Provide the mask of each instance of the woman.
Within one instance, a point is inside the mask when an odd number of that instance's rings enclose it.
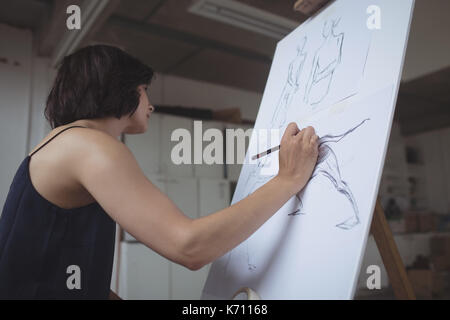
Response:
[[[279,160],[279,174],[246,198],[225,209],[199,219],[191,219],[183,214],[166,195],[162,193],[146,178],[129,149],[119,139],[121,133],[136,134],[146,132],[149,118],[154,109],[145,91],[153,75],[153,70],[116,47],[104,46],[89,46],[63,59],[47,102],[45,114],[53,129],[22,162],[12,182],[0,220],[0,298],[40,299],[45,298],[69,299],[73,298],[94,299],[108,299],[114,252],[115,222],[148,247],[170,260],[192,270],[196,270],[218,258],[250,236],[290,198],[305,186],[316,163],[318,151],[317,136],[311,126],[300,131],[294,122],[288,125],[282,139]]]

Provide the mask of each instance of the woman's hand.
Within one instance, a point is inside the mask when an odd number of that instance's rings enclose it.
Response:
[[[315,130],[310,126],[300,130],[295,122],[291,122],[287,127],[280,143],[279,166],[279,170],[278,177],[286,181],[289,181],[293,189],[293,193],[296,193],[302,189],[308,181],[314,169],[318,155],[318,137],[315,133]]]

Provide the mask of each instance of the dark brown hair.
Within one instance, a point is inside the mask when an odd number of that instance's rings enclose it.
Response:
[[[122,50],[113,46],[101,45],[95,45],[83,48],[64,58],[59,66],[55,81],[47,99],[45,111],[45,116],[52,128],[67,124],[80,119],[89,119],[113,116],[119,119],[124,115],[132,115],[138,107],[139,101],[139,94],[136,88],[142,84],[146,85],[150,84],[154,70]]]

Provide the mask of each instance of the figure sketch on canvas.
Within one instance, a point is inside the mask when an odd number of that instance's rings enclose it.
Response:
[[[346,181],[343,180],[340,172],[338,159],[330,144],[337,143],[349,134],[358,128],[363,124],[371,119],[367,118],[354,127],[339,135],[325,135],[319,139],[319,153],[317,163],[309,181],[321,175],[330,180],[336,190],[347,198],[351,205],[353,212],[351,216],[335,226],[346,231],[351,229],[360,223],[358,205],[349,186]],[[246,243],[247,264],[250,271],[256,270],[256,263],[252,261],[251,251],[252,242],[249,238]],[[296,194],[295,199],[298,203],[295,211],[288,214],[288,216],[295,216],[305,214],[302,210],[303,205],[301,200],[304,188],[303,190]],[[256,184],[253,182],[251,191],[247,195],[254,191]],[[255,170],[255,174],[257,174],[257,170]],[[260,164],[258,167],[262,167]]]
[[[340,172],[338,159],[331,146],[332,143],[336,143],[355,130],[365,122],[371,119],[367,118],[356,126],[339,135],[325,135],[319,139],[319,153],[317,163],[309,181],[320,175],[326,177],[333,185],[336,190],[337,191],[346,197],[351,204],[353,211],[353,215],[342,222],[335,226],[342,229],[348,230],[360,223],[359,212],[357,203],[349,186],[343,179]],[[287,215],[292,216],[301,214],[305,214],[302,210],[303,205],[301,201],[303,190],[296,194],[296,200],[298,201],[297,210]]]
[[[247,177],[245,184],[246,188],[245,187],[244,193],[245,197],[246,197],[256,190],[260,186],[261,186],[265,183],[271,178],[275,176],[275,174],[262,174],[262,170],[270,165],[270,157],[266,156],[257,160],[257,164],[253,167]],[[247,258],[247,263],[250,270],[254,270],[256,267],[255,265],[251,264],[248,251],[248,242],[246,245],[247,254],[248,260]],[[227,269],[228,262],[224,269]],[[229,257],[231,257],[231,252]],[[228,261],[229,263],[229,258]]]
[[[286,83],[284,87],[278,103],[275,109],[271,122],[271,128],[281,128],[286,122],[286,113],[289,108],[292,101],[293,97],[298,90],[301,83],[300,78],[307,55],[304,51],[305,46],[308,38],[304,36],[297,47],[297,52],[296,56],[290,63],[288,69],[288,74]]]
[[[257,160],[257,164],[251,170],[247,178],[245,186],[246,186],[244,191],[245,197],[249,195],[254,191],[260,186],[267,182],[271,178],[276,174],[262,174],[262,169],[268,167],[270,160],[267,156]]]
[[[344,40],[344,33],[335,34],[335,27],[339,24],[340,18],[338,19],[325,20],[322,33],[323,38],[323,42],[317,50],[314,57],[309,78],[306,87],[304,98],[305,103],[312,105],[315,105],[319,103],[326,97],[329,92],[335,70],[341,62],[342,52],[342,48]]]

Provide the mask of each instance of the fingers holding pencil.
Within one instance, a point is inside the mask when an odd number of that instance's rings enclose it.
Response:
[[[300,191],[305,186],[311,175],[317,161],[318,151],[318,138],[313,127],[309,126],[301,130],[300,131],[295,123],[290,123],[287,128],[281,140],[280,148],[278,177],[292,183],[296,192]]]
[[[308,139],[313,146],[318,144],[319,137],[315,133],[314,128],[310,127],[300,130],[295,122],[291,122],[285,132],[285,134],[288,138],[290,136],[301,140],[308,141]],[[280,149],[281,145],[278,145],[258,154],[252,156],[252,160],[255,160],[272,153]]]

